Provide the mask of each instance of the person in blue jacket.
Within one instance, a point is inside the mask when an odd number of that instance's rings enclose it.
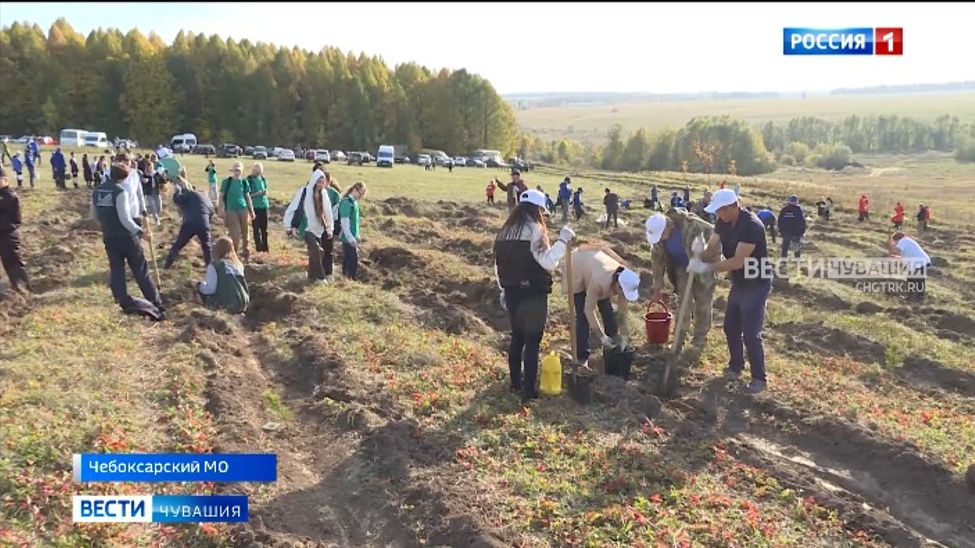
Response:
[[[51,160],[51,164],[54,180],[57,188],[61,190],[66,190],[66,175],[67,165],[63,154],[59,146],[52,155]]]
[[[29,173],[29,177],[31,189],[35,187],[36,174],[34,161],[30,152],[25,153],[25,164]]]
[[[182,222],[178,236],[170,251],[164,265],[165,269],[171,268],[179,253],[189,242],[193,237],[197,238],[202,249],[203,258],[206,265],[211,264],[211,225],[213,216],[215,212],[212,202],[207,194],[194,190],[190,183],[181,176],[175,178],[175,191],[173,197],[174,203],[180,208],[182,215]]]
[[[804,212],[799,205],[799,200],[797,195],[791,195],[788,199],[787,203],[780,212],[778,219],[778,229],[783,240],[780,257],[784,258],[787,257],[789,250],[794,247],[794,252],[795,258],[800,258],[801,250],[801,241],[807,227]]]
[[[568,217],[570,205],[572,198],[572,190],[570,177],[566,176],[564,180],[560,183],[557,197],[559,202],[562,214],[562,223],[565,224],[568,222]]]
[[[762,222],[769,233],[773,244],[776,243],[776,217],[773,211],[772,211],[766,207],[763,207],[757,211],[756,215]]]
[[[11,160],[12,162],[12,168],[16,175],[17,184],[18,188],[22,188],[23,178],[23,163],[20,158],[20,152],[15,152]]]
[[[30,156],[33,164],[34,162],[37,165],[41,165],[41,156],[39,150],[39,146],[36,139],[31,139],[28,146]]]
[[[671,202],[671,208],[680,208],[684,207],[684,203],[682,199],[676,191],[672,193]]]

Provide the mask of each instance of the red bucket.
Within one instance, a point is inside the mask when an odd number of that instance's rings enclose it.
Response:
[[[647,311],[644,317],[645,321],[647,341],[648,344],[667,344],[670,332],[670,324],[673,316],[669,311],[665,303],[661,299],[648,304]],[[651,307],[656,304],[659,304],[663,311],[659,311],[651,312]]]

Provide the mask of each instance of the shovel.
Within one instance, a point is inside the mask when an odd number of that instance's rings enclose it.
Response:
[[[145,227],[148,239],[153,270],[155,277],[156,287],[157,291],[161,291],[161,284],[159,275],[154,243],[151,224],[146,217],[145,220]]]
[[[689,313],[691,292],[696,276],[693,272],[688,272],[688,278],[681,299],[675,326],[674,339],[671,348],[671,353],[667,360],[663,376],[661,382],[660,392],[664,394],[671,392],[670,379],[671,370],[674,363],[678,358],[683,348],[683,344],[686,337],[687,329],[690,322],[690,317]],[[694,257],[698,258],[700,254],[695,254]]]

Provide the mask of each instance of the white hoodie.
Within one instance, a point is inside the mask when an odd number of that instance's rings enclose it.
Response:
[[[333,235],[334,223],[332,208],[328,195],[324,188],[321,193],[322,204],[325,220],[325,226],[321,225],[315,213],[314,194],[314,187],[317,181],[325,176],[321,170],[314,171],[305,187],[306,198],[304,202],[304,213],[307,220],[307,226],[306,231],[311,233],[320,238],[326,233],[330,239]],[[284,220],[285,229],[290,229],[293,218],[300,204],[302,189],[298,189],[285,213]]]

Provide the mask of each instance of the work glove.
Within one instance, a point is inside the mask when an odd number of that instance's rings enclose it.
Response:
[[[615,348],[616,344],[613,338],[606,335],[601,336],[601,341],[604,348],[609,349]]]
[[[500,304],[503,310],[507,311],[506,296],[505,291],[506,290],[502,289],[500,295]]]
[[[710,264],[704,262],[697,258],[692,258],[689,262],[687,269],[687,271],[697,274],[703,274],[711,271],[712,268]]]
[[[559,239],[563,240],[568,245],[575,237],[575,232],[567,226],[562,228],[559,235]]]
[[[703,253],[706,248],[706,244],[703,238],[699,237],[694,239],[691,248],[692,254],[695,256],[699,256]]]

